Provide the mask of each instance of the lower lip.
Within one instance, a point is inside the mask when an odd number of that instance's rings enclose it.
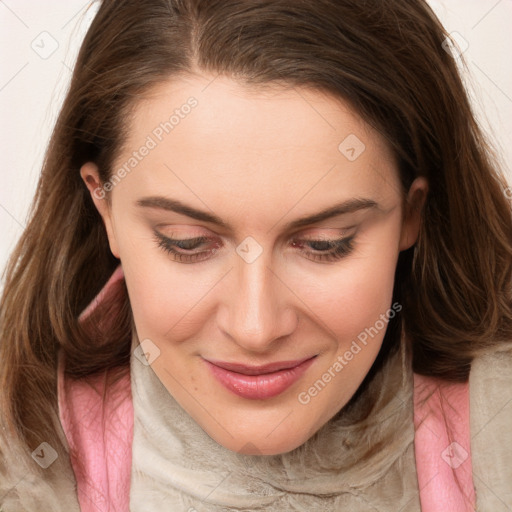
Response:
[[[205,361],[214,375],[221,384],[230,391],[243,398],[257,400],[272,398],[282,393],[294,384],[300,378],[313,362],[315,357],[307,360],[295,367],[266,374],[258,375],[246,375],[227,370]]]

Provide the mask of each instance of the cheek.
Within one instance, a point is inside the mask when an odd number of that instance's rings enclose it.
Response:
[[[170,336],[178,341],[193,334],[193,329],[200,325],[194,308],[216,283],[205,280],[199,281],[194,275],[194,265],[178,264],[174,262],[158,247],[156,242],[147,238],[139,238],[139,244],[132,244],[135,236],[132,231],[129,237],[120,238],[121,258],[132,309],[139,336],[155,339],[161,339]]]
[[[390,238],[385,236],[373,237],[368,236],[368,240],[361,239],[357,251],[339,264],[339,270],[332,272],[321,277],[312,274],[301,282],[302,296],[306,304],[323,322],[331,334],[336,336],[337,343],[343,348],[368,328],[372,327],[391,306],[394,284],[394,278],[399,251],[394,245],[389,243]]]
[[[318,286],[314,293],[308,293],[308,300],[313,311],[321,313],[317,317],[317,324],[327,326],[327,332],[330,342],[323,346],[325,353],[324,361],[315,374],[307,381],[297,397],[299,403],[318,416],[316,426],[327,421],[349,401],[364,379],[379,353],[389,321],[401,308],[395,308],[392,302],[395,269],[398,255],[398,250],[376,246],[363,257],[354,258],[348,266],[331,279],[322,281],[323,288]]]

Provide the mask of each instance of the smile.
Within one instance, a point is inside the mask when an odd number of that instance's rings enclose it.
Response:
[[[225,388],[237,395],[247,399],[260,400],[274,397],[282,393],[294,384],[300,378],[313,362],[316,356],[296,361],[284,361],[261,366],[251,366],[235,363],[229,363],[204,360],[214,376]]]

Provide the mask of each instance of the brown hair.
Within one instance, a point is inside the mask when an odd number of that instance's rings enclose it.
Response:
[[[130,110],[147,90],[175,75],[197,71],[221,73],[254,87],[270,84],[315,88],[347,100],[360,115],[384,135],[397,155],[404,194],[416,176],[426,176],[430,186],[418,243],[400,255],[394,293],[404,308],[386,334],[388,343],[396,344],[402,324],[412,345],[414,371],[454,381],[467,380],[472,358],[481,351],[512,338],[511,286],[512,268],[512,214],[504,192],[505,182],[474,117],[454,59],[442,46],[447,34],[424,0],[104,0],[82,44],[69,90],[51,138],[30,219],[7,267],[0,316],[0,405],[5,428],[28,454],[43,440],[60,447],[51,418],[56,412],[56,367],[59,348],[65,353],[67,373],[78,377],[129,364],[131,313],[126,289],[121,290],[118,301],[97,312],[85,326],[78,323],[79,314],[102,287],[119,262],[110,252],[103,223],[78,172],[87,160],[98,164],[103,182],[108,181],[116,155],[125,139]],[[108,332],[94,327],[114,314],[117,320]]]

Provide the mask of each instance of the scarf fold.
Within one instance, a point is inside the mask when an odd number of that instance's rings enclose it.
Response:
[[[473,479],[476,491],[476,511],[508,512],[512,510],[512,344],[508,344],[484,354],[473,361],[469,380],[471,413],[470,418]]]
[[[134,412],[134,428],[130,501],[130,512],[170,509],[194,512],[235,510],[240,511],[323,511],[338,510],[365,511],[375,509],[381,512],[402,510],[419,511],[420,505],[414,453],[413,390],[413,373],[402,342],[400,349],[389,359],[362,393],[353,407],[341,411],[304,444],[288,453],[268,456],[245,455],[228,450],[210,438],[177,402],[167,390],[149,365],[145,365],[131,355],[131,378]],[[135,328],[131,353],[139,346]]]

